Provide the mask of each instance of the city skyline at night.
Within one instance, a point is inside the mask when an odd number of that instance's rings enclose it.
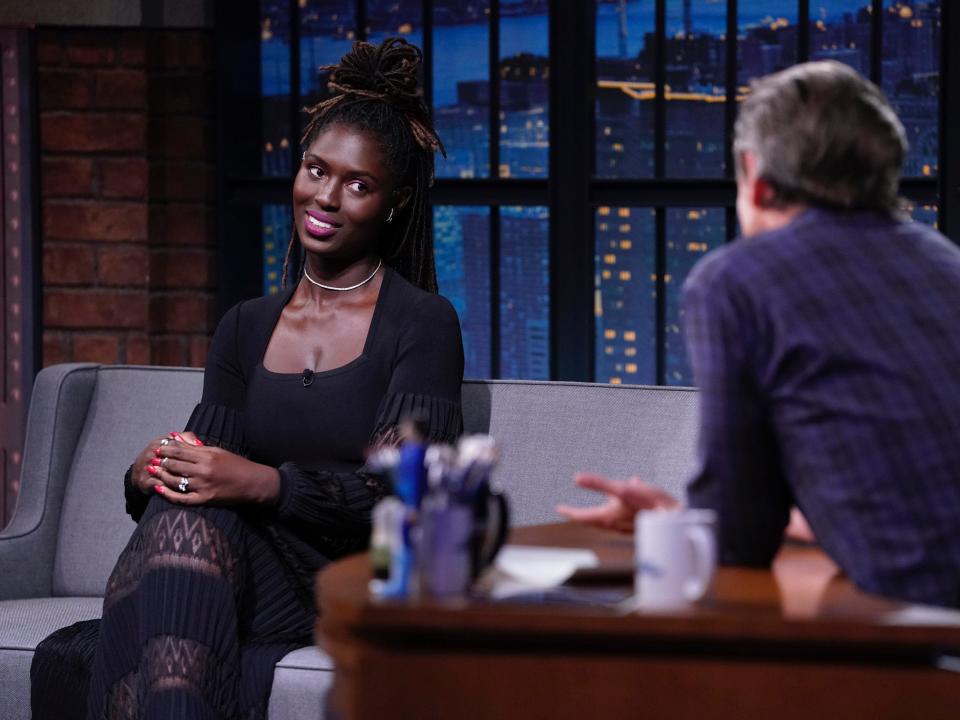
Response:
[[[549,173],[550,123],[548,20],[546,0],[517,0],[499,3],[499,62],[489,67],[489,2],[438,0],[433,3],[433,54],[424,67],[431,75],[434,120],[447,149],[447,159],[437,158],[437,178],[547,178]],[[549,287],[549,207],[460,206],[435,206],[433,216],[440,291],[455,305],[463,325],[468,376],[550,378],[550,293],[563,290]],[[911,146],[904,170],[907,177],[932,177],[938,173],[940,2],[884,2],[881,49],[872,48],[870,3],[861,1],[810,2],[807,56],[811,59],[836,59],[869,76],[878,49],[881,84],[905,125]],[[666,1],[664,178],[730,178],[726,148],[727,6],[723,1]],[[657,382],[656,212],[639,198],[636,207],[594,207],[595,377],[599,382],[650,383]],[[654,2],[613,2],[596,4],[595,177],[611,180],[655,177]],[[661,380],[671,384],[692,384],[683,344],[679,299],[683,281],[695,262],[735,233],[725,208],[690,205],[664,210],[665,249]],[[286,2],[264,2],[262,32],[264,175],[290,176],[293,156],[289,138],[289,20]],[[797,3],[739,0],[737,23],[737,99],[748,93],[749,80],[795,63],[799,57]],[[338,60],[356,36],[353,1],[303,0],[301,6],[299,95],[306,103],[320,95],[324,78],[318,67]],[[421,2],[366,2],[370,40],[398,34],[420,45],[424,39]],[[286,239],[279,205],[265,210],[264,278],[267,292],[278,275],[268,254],[285,250]],[[499,124],[490,128],[490,72],[499,73]],[[936,207],[919,207],[914,217],[935,224]],[[491,167],[491,142],[496,143],[497,167]]]

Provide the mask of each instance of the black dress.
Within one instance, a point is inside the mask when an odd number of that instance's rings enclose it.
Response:
[[[464,366],[457,314],[445,299],[421,291],[387,268],[361,356],[346,365],[305,378],[303,373],[273,373],[261,361],[281,312],[294,291],[240,303],[225,315],[214,336],[206,364],[203,397],[186,426],[208,444],[216,444],[280,469],[281,489],[276,506],[185,507],[139,493],[126,478],[127,511],[139,523],[108,581],[102,619],[65,628],[42,642],[34,659],[32,701],[35,719],[75,716],[89,677],[88,718],[265,718],[275,663],[293,649],[310,644],[315,613],[311,594],[314,573],[329,561],[365,547],[369,534],[370,510],[383,491],[376,478],[363,472],[364,450],[373,442],[391,442],[402,419],[415,413],[426,419],[430,440],[451,441],[461,433],[460,388]],[[76,696],[65,703],[64,688]]]

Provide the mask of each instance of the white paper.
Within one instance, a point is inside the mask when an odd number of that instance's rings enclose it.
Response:
[[[935,606],[917,605],[909,605],[901,609],[887,613],[881,619],[881,623],[891,625],[914,626],[950,626],[955,627],[960,626],[960,611]]]
[[[600,563],[594,551],[584,549],[512,545],[506,545],[499,552],[495,561],[495,568],[517,584],[530,588],[548,588],[557,586],[571,578],[579,568],[596,568]]]

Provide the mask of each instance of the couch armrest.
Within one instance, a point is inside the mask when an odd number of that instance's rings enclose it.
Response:
[[[29,408],[19,494],[14,514],[8,526],[0,532],[0,600],[49,596],[51,592],[53,564],[64,494],[69,470],[86,417],[97,378],[97,364],[62,364],[43,369],[36,378]]]

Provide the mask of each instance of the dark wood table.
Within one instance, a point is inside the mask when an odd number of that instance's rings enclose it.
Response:
[[[317,576],[317,642],[333,656],[337,666],[331,703],[343,718],[608,718],[811,718],[821,720],[836,718],[960,718],[960,613],[925,609],[870,596],[856,590],[818,549],[788,546],[778,555],[772,571],[721,567],[705,600],[691,609],[663,614],[618,611],[615,607],[499,602],[476,600],[448,603],[379,601],[368,595],[369,566],[366,556],[356,556],[331,565]],[[630,567],[632,539],[576,525],[555,524],[515,530],[510,540],[522,544],[591,548],[612,571]]]

